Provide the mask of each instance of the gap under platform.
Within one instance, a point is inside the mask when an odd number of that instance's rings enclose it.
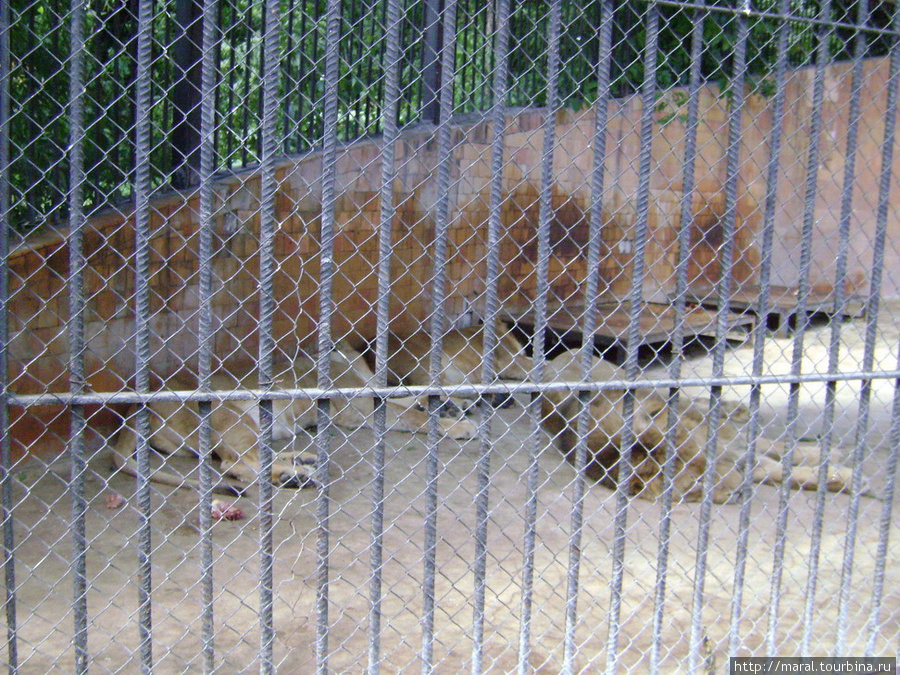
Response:
[[[605,357],[616,363],[624,363],[627,354],[630,312],[628,303],[604,303],[597,306],[597,326],[594,332],[594,341]],[[674,305],[659,303],[644,303],[639,320],[639,337],[638,348],[652,351],[651,358],[660,355],[670,347],[675,333],[676,311]],[[566,303],[565,305],[548,308],[547,327],[553,342],[548,342],[550,356],[558,347],[573,346],[581,343],[583,327],[583,305],[579,303]],[[685,343],[698,337],[714,337],[716,333],[717,312],[697,304],[686,307],[682,335]],[[752,314],[728,312],[726,339],[743,341],[748,337],[756,323],[756,318]],[[535,322],[534,309],[522,311],[506,311],[506,318],[521,328],[533,330]]]
[[[782,338],[790,337],[798,328],[799,313],[798,308],[798,288],[773,285],[769,287],[769,300],[765,319],[767,328],[777,337]],[[728,304],[730,310],[755,316],[759,319],[758,312],[761,289],[758,285],[743,285],[731,294]],[[822,315],[834,316],[834,290],[811,289],[806,304],[806,316]],[[708,284],[691,286],[688,291],[687,301],[693,303],[714,309],[718,307],[719,303],[715,286]],[[842,318],[857,318],[864,313],[866,305],[865,297],[858,295],[848,295],[843,304]]]

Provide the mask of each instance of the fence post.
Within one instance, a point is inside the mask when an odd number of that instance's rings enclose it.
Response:
[[[200,144],[200,106],[202,25],[200,7],[195,0],[176,0],[175,16],[177,36],[174,46],[174,59],[175,81],[171,96],[173,115],[171,137],[171,185],[177,189],[186,188],[199,183]]]
[[[426,0],[424,16],[424,43],[422,53],[422,85],[421,120],[438,124],[440,120],[440,107],[439,94],[441,83],[440,55],[442,50],[443,36],[440,18],[443,4],[442,0]]]

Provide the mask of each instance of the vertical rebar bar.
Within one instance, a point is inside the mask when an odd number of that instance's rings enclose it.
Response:
[[[898,91],[900,87],[900,5],[895,5],[892,26],[893,30],[886,101],[876,217],[876,234],[873,246],[872,273],[869,298],[866,308],[867,328],[865,342],[865,354],[874,353],[884,266],[884,250],[886,241],[891,189],[898,100]],[[896,477],[900,450],[900,380],[895,385],[889,440],[889,457],[886,469],[886,484],[879,526],[879,536],[873,578],[872,602],[868,622],[868,634],[866,644],[866,655],[874,655],[876,639],[879,631],[878,622],[883,596],[885,572],[888,554],[888,541],[891,530]],[[898,349],[898,363],[900,363],[900,349]]]
[[[215,158],[215,103],[214,94],[217,76],[215,52],[217,32],[216,25],[218,0],[204,0],[202,8],[202,25],[199,196],[199,250],[198,389],[203,393],[211,390],[212,359],[214,347],[212,298],[213,213]],[[203,401],[198,404],[199,420],[199,508],[201,575],[200,579],[202,612],[201,630],[204,674],[209,675],[215,670],[213,557],[212,538],[212,487],[211,402]]]
[[[879,534],[873,575],[872,600],[867,625],[867,633],[865,655],[870,657],[875,655],[877,638],[880,634],[879,617],[883,599],[885,572],[889,550],[888,545],[892,524],[897,472],[900,461],[900,379],[894,382],[894,393],[888,444],[889,452],[884,471],[886,483],[883,495],[883,502],[879,522]],[[897,357],[898,368],[900,368],[900,348],[898,348]]]
[[[320,249],[319,312],[317,348],[317,384],[320,389],[331,389],[330,356],[333,347],[331,331],[334,302],[332,295],[333,280],[335,272],[333,258],[334,251],[337,156],[338,88],[340,57],[339,53],[341,0],[328,0],[326,7],[325,73],[323,99],[322,202]],[[318,400],[316,441],[317,455],[316,482],[319,488],[316,510],[317,526],[317,621],[316,647],[317,674],[328,675],[328,657],[329,552],[330,544],[329,519],[330,508],[331,414],[330,399],[325,398]]]
[[[453,102],[455,78],[456,16],[456,0],[447,0],[441,18],[444,38],[440,54],[440,71],[442,75],[439,88],[437,194],[432,281],[431,350],[429,357],[429,373],[432,384],[440,384],[443,362],[441,346],[445,328],[446,269],[450,215],[450,202],[452,147],[451,120],[454,107]],[[439,460],[438,449],[441,436],[439,411],[440,397],[428,396],[429,424],[427,442],[424,536],[423,612],[422,621],[422,674],[429,675],[434,672],[433,660],[435,599]]]
[[[273,321],[276,305],[274,294],[274,277],[275,271],[274,242],[276,226],[275,197],[278,186],[275,171],[275,159],[279,149],[277,133],[278,91],[280,68],[280,0],[266,0],[264,8],[263,31],[262,116],[260,131],[261,150],[260,167],[259,320],[258,386],[261,392],[269,392],[273,386],[273,359],[275,348]],[[274,560],[273,545],[273,434],[274,416],[272,399],[263,397],[259,402],[259,512],[260,575],[259,579],[260,671],[263,675],[274,673],[273,564]]]
[[[775,95],[772,107],[772,126],[769,141],[769,156],[767,164],[759,281],[759,296],[756,312],[759,319],[753,329],[753,350],[752,373],[758,377],[763,374],[771,277],[775,226],[775,214],[778,201],[778,184],[785,113],[785,90],[789,25],[786,17],[790,10],[790,0],[781,0],[780,7],[781,18],[776,30],[777,50],[775,74]],[[748,447],[742,462],[743,479],[739,490],[740,508],[729,643],[729,656],[737,656],[740,645],[740,630],[753,489],[753,472],[756,461],[756,446],[761,430],[760,406],[762,398],[762,386],[754,383],[751,387],[749,406],[750,419],[747,431]]]
[[[402,16],[399,0],[387,0],[387,23],[385,27],[384,68],[384,97],[381,108],[382,128],[380,207],[378,230],[378,247],[376,317],[376,343],[375,386],[384,389],[388,383],[388,346],[390,315],[392,239],[396,211],[394,197],[396,143],[399,135],[397,121],[399,94],[399,30]],[[375,443],[373,449],[373,505],[371,529],[370,593],[368,675],[376,675],[380,671],[382,576],[383,569],[384,497],[387,408],[387,399],[376,396],[374,403],[374,425]]]
[[[499,250],[503,225],[501,220],[503,197],[503,166],[508,86],[508,57],[510,34],[509,12],[510,0],[498,0],[498,22],[495,37],[495,50],[497,65],[493,74],[492,91],[493,103],[489,114],[492,127],[490,200],[488,217],[485,276],[485,316],[482,379],[485,383],[493,379],[494,367],[494,353],[496,342],[496,326],[500,311],[499,296],[500,259]]]
[[[696,9],[691,34],[691,60],[688,91],[688,112],[686,121],[684,159],[678,240],[678,258],[676,269],[672,347],[673,359],[669,367],[669,376],[674,379],[680,379],[682,370],[687,291],[688,264],[690,259],[691,230],[693,225],[693,204],[699,121],[699,106],[702,77],[703,31],[709,13],[704,9]],[[658,672],[659,666],[666,593],[674,480],[678,447],[677,433],[679,420],[680,388],[674,386],[668,391],[665,439],[666,453],[663,468],[664,488],[662,498],[654,605],[653,636],[650,658],[650,672]]]
[[[138,7],[137,62],[135,116],[135,241],[134,264],[135,292],[135,392],[146,395],[150,389],[150,311],[149,262],[150,252],[151,132],[152,122],[151,79],[153,27],[153,0],[139,0]],[[137,497],[139,518],[138,549],[138,606],[140,645],[140,664],[142,672],[148,675],[153,671],[152,610],[151,596],[152,588],[152,538],[149,439],[150,431],[150,410],[144,402],[136,412]]]
[[[582,381],[586,383],[591,381],[600,281],[603,222],[604,184],[604,173],[608,155],[606,147],[610,83],[612,18],[614,8],[611,2],[604,0],[600,6],[600,34],[597,69],[597,99],[594,109],[596,117],[592,145],[594,154],[591,177],[591,196],[587,259],[587,275],[585,280],[581,356]],[[573,488],[571,523],[568,551],[564,660],[565,672],[572,672],[577,652],[575,636],[578,620],[577,606],[581,560],[588,447],[587,437],[594,422],[590,416],[590,402],[592,395],[587,391],[578,391],[579,407],[577,422],[575,477]],[[535,426],[535,449],[540,448],[539,425]]]
[[[717,285],[717,315],[712,369],[714,378],[723,376],[732,282],[734,244],[737,216],[737,192],[740,175],[739,157],[742,137],[741,122],[743,112],[746,51],[749,32],[749,0],[745,0],[744,9],[737,17],[737,39],[734,49],[733,72],[730,84],[730,96],[726,158],[725,209],[722,219],[723,233],[722,245],[718,248],[719,277]],[[694,673],[700,668],[701,648],[706,637],[703,633],[702,615],[713,498],[717,477],[716,473],[721,407],[722,386],[711,386],[707,439],[704,456],[703,488],[692,595],[689,669]]]
[[[802,369],[805,329],[808,322],[807,309],[810,290],[809,282],[812,254],[812,240],[815,221],[815,205],[818,187],[819,153],[824,95],[825,67],[829,58],[828,40],[831,30],[829,21],[831,10],[830,0],[823,0],[819,10],[819,21],[816,25],[818,39],[812,101],[812,117],[809,127],[810,144],[807,157],[805,195],[796,312],[798,331],[794,339],[791,368],[791,375],[800,376]],[[779,504],[776,522],[776,537],[767,627],[766,652],[770,655],[777,654],[777,627],[787,535],[786,531],[790,497],[790,481],[783,481],[779,489]],[[788,476],[792,470],[794,453],[796,448],[800,390],[801,386],[798,382],[792,382],[789,388],[786,437],[786,450],[783,460],[783,475]]]
[[[834,287],[834,312],[831,318],[828,366],[828,373],[835,373],[839,368],[839,354],[846,295],[847,267],[850,245],[850,233],[856,169],[857,142],[860,119],[860,101],[863,84],[863,64],[866,48],[866,38],[863,29],[868,21],[869,9],[868,0],[860,0],[857,5],[857,19],[851,85],[851,90],[839,226],[839,238]],[[825,506],[828,468],[834,433],[834,421],[837,393],[837,381],[830,380],[826,384],[823,424],[825,432],[820,444],[821,452],[818,480],[819,484],[813,521],[804,614],[806,621],[801,641],[801,653],[809,654],[814,610]],[[859,485],[864,448],[861,442],[867,427],[871,380],[862,380],[861,385],[856,445],[852,454],[853,475],[850,505],[848,516],[838,604],[836,654],[845,654],[847,614],[859,508]],[[872,366],[871,353],[864,349],[864,363],[868,359],[868,369]]]
[[[19,668],[17,604],[15,565],[15,538],[13,516],[13,493],[8,400],[9,291],[10,186],[10,34],[9,3],[3,1],[0,5],[0,508],[2,512],[3,538],[3,558],[5,589],[6,651],[7,666],[10,673],[17,673]]]
[[[84,0],[72,0],[71,12],[69,68],[69,230],[68,237],[69,259],[69,273],[67,282],[69,294],[69,392],[75,395],[85,393],[84,267],[85,261],[83,249],[84,231],[86,224],[83,202],[83,192],[85,181],[84,158],[84,59],[85,55],[84,34],[85,6]],[[71,462],[70,490],[72,498],[72,542],[73,604],[75,668],[76,673],[87,673],[89,661],[88,646],[87,563],[85,476],[87,465],[85,454],[85,411],[83,405],[70,405],[70,434],[67,444]]]
[[[483,332],[483,356],[481,372],[482,383],[491,383],[495,378],[495,357],[497,320],[499,315],[498,287],[500,266],[499,255],[500,227],[498,208],[502,195],[502,142],[505,126],[505,105],[506,81],[498,82],[502,73],[505,79],[506,67],[499,67],[495,73],[493,118],[495,135],[492,146],[492,162],[491,211],[489,215],[486,268],[485,317]],[[475,499],[475,552],[472,566],[474,578],[472,636],[472,653],[471,672],[475,675],[483,671],[484,623],[485,616],[487,547],[489,512],[490,465],[492,445],[491,430],[494,411],[483,399],[479,405],[479,456],[476,464],[477,488]],[[497,32],[498,47],[505,52],[508,47],[508,26],[500,25]],[[501,154],[497,164],[497,152]],[[501,191],[495,195],[497,188]]]
[[[556,123],[559,106],[558,81],[560,65],[560,43],[562,3],[551,3],[547,42],[547,67],[546,109],[543,125],[544,134],[541,161],[541,174],[537,236],[536,284],[534,305],[533,368],[529,376],[533,382],[540,383],[543,379],[545,360],[545,338],[548,320],[549,269],[550,249],[549,232],[553,214],[553,158],[556,141]],[[533,396],[528,407],[530,428],[529,439],[529,466],[527,476],[522,604],[518,669],[520,673],[527,673],[530,666],[531,634],[537,514],[537,496],[539,480],[539,456],[545,444],[541,435],[541,397]],[[505,21],[509,21],[509,8],[505,7]]]
[[[659,10],[656,4],[649,4],[646,10],[646,39],[643,57],[644,77],[641,90],[640,140],[636,218],[628,311],[629,320],[626,343],[625,376],[628,381],[636,380],[639,374],[638,354],[641,340],[640,321],[644,307],[643,286],[646,267],[645,256],[649,224],[650,181],[652,165],[652,144],[656,87]],[[628,505],[633,468],[631,462],[631,449],[634,443],[635,391],[629,388],[624,393],[622,404],[623,424],[621,435],[620,456],[617,461],[614,527],[612,550],[612,573],[610,583],[610,599],[609,622],[606,650],[606,672],[615,675],[618,663],[618,643],[621,626],[621,614]]]

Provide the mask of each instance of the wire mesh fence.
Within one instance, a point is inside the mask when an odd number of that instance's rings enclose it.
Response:
[[[705,2],[373,0],[17,2],[0,3],[0,378],[0,465],[5,595],[3,660],[10,672],[726,672],[731,656],[895,656],[900,639],[895,488],[900,430],[900,338],[895,158],[900,15],[894,2],[777,0]]]

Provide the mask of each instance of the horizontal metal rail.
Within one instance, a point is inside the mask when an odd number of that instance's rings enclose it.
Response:
[[[818,26],[827,26],[833,28],[839,28],[871,34],[890,36],[895,35],[894,28],[881,28],[874,26],[861,26],[853,22],[831,20],[812,17],[806,17],[788,13],[767,11],[758,9],[752,9],[749,2],[742,2],[740,7],[729,7],[724,5],[695,2],[680,2],[676,0],[655,0],[655,5],[686,10],[699,10],[708,11],[712,14],[717,14],[729,16],[743,16],[749,18],[775,20],[807,25],[811,27]]]
[[[10,405],[26,407],[53,405],[99,405],[147,403],[154,402],[246,401],[299,399],[312,400],[370,397],[395,398],[414,396],[445,396],[472,397],[494,394],[530,394],[568,392],[595,392],[615,390],[640,390],[681,387],[718,387],[777,384],[805,384],[859,381],[900,380],[900,370],[882,371],[753,376],[640,380],[613,380],[601,382],[564,382],[558,381],[542,383],[518,382],[448,386],[401,386],[381,388],[369,387],[358,387],[327,389],[311,388],[213,390],[206,392],[187,390],[160,391],[147,393],[119,392],[84,394],[52,393],[29,395],[7,394]]]

